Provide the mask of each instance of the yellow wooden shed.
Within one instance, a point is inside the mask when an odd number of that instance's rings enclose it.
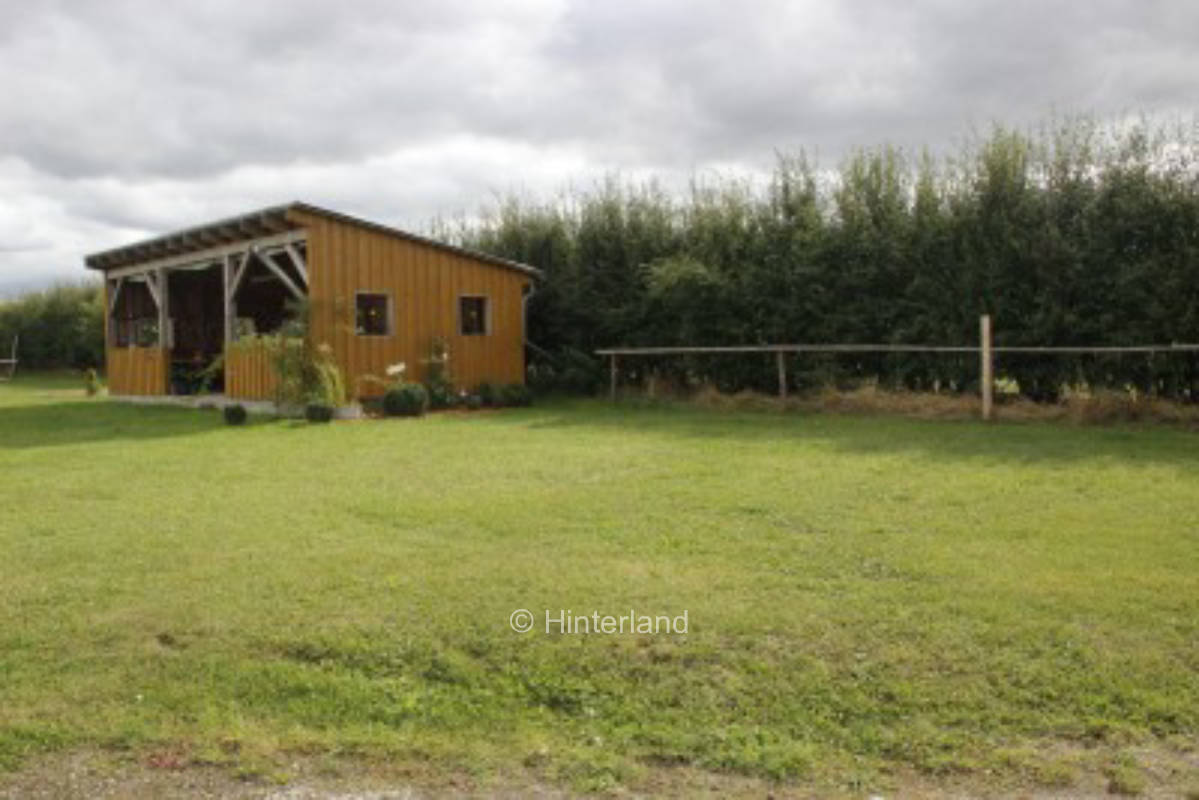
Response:
[[[216,364],[209,386],[233,399],[271,400],[274,382],[266,353],[253,342],[283,326],[292,300],[307,299],[314,343],[330,346],[352,396],[377,396],[383,389],[368,376],[383,376],[389,365],[404,362],[408,379],[421,380],[435,342],[448,348],[450,377],[458,389],[470,390],[481,383],[524,383],[525,308],[539,271],[529,266],[469,250],[309,204],[293,202],[186,229],[85,257],[86,266],[102,272],[105,278],[107,375],[110,395],[138,397],[196,392],[196,381],[187,379]]]

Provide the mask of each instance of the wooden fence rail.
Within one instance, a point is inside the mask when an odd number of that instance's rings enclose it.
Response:
[[[696,347],[685,346],[671,347],[606,348],[595,351],[596,355],[609,358],[610,398],[616,401],[619,373],[619,358],[627,357],[700,354],[737,354],[776,353],[779,397],[786,399],[788,390],[785,355],[804,353],[979,353],[981,369],[982,418],[990,420],[993,412],[994,354],[1108,354],[1174,352],[1199,352],[1199,344],[1186,344],[1119,346],[994,346],[992,340],[991,317],[983,314],[980,318],[980,341],[978,345],[950,346],[898,344],[831,344],[825,343]]]

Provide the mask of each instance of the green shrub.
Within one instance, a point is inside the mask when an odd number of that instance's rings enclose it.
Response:
[[[444,409],[452,407],[456,401],[456,396],[452,386],[447,382],[439,380],[435,381],[430,380],[426,385],[426,389],[429,400],[429,407],[433,409]]]
[[[261,346],[266,348],[276,380],[275,399],[281,408],[298,408],[313,404],[337,407],[345,403],[347,394],[344,379],[335,359],[332,349],[327,343],[315,343],[310,335],[312,308],[310,301],[306,299],[287,303],[288,316],[278,333],[244,337],[235,343],[236,347]]]
[[[475,393],[480,399],[483,406],[487,407],[491,407],[497,404],[497,390],[495,386],[489,382],[484,381],[477,386]]]
[[[450,355],[448,342],[440,337],[434,337],[430,343],[428,357],[423,360],[425,371],[425,382],[429,399],[429,407],[435,409],[444,409],[453,406],[456,400],[452,379],[450,373]]]
[[[246,421],[248,416],[245,407],[239,404],[226,405],[223,410],[223,414],[226,424],[234,426],[238,426],[243,425]]]
[[[516,383],[503,386],[498,392],[497,399],[497,404],[506,407],[522,407],[532,405],[532,395],[529,389],[525,385]]]
[[[99,393],[101,386],[97,372],[94,368],[90,368],[85,371],[84,375],[85,391],[88,396],[94,396]]]
[[[316,423],[327,423],[332,420],[334,413],[334,408],[330,405],[319,403],[308,403],[305,408],[305,417],[309,422]]]
[[[463,401],[463,405],[469,410],[477,410],[481,408],[483,404],[481,398],[476,394],[466,395]]]
[[[323,344],[318,349],[318,361],[314,364],[315,378],[315,384],[310,395],[310,402],[335,408],[345,404],[347,395],[342,375],[340,370],[333,359],[331,348]]]
[[[556,353],[542,351],[535,353],[535,358],[530,362],[527,376],[530,386],[539,393],[594,394],[604,386],[606,374],[603,363],[595,357],[581,350],[567,347]]]
[[[424,386],[418,383],[406,382],[388,390],[383,397],[383,408],[385,416],[420,416],[424,414],[429,404],[428,394]]]

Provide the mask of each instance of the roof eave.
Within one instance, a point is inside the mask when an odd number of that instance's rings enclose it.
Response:
[[[202,250],[215,246],[302,227],[302,223],[294,219],[291,212],[307,213],[374,230],[413,242],[516,271],[538,279],[543,277],[542,271],[529,265],[447,243],[374,222],[299,201],[254,211],[202,225],[184,229],[120,247],[97,252],[83,257],[86,268],[103,271],[153,260],[166,256]]]

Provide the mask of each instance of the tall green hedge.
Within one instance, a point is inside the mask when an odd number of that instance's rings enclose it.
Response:
[[[104,322],[103,293],[101,283],[65,284],[27,294],[12,300],[0,300],[0,357],[8,358],[14,335],[19,335],[18,370],[33,368],[74,368],[97,367],[103,363],[104,337]]]
[[[535,343],[534,368],[549,373],[576,370],[582,354],[607,346],[830,342],[975,344],[980,313],[993,314],[998,345],[1121,345],[1199,341],[1199,127],[1112,126],[1071,119],[1030,134],[998,127],[949,158],[915,155],[889,147],[859,151],[831,170],[801,155],[780,157],[767,185],[736,178],[700,180],[680,199],[654,186],[609,180],[591,190],[546,204],[510,199],[458,236],[463,244],[538,266],[547,276],[530,305],[530,340]],[[997,369],[1035,399],[1052,400],[1066,384],[1137,389],[1183,400],[1199,400],[1199,357],[1172,354],[1151,356],[1004,356]],[[977,358],[945,355],[796,356],[792,368],[800,383],[850,382],[874,377],[888,385],[968,391],[978,387]],[[776,373],[771,359],[713,356],[663,360],[656,366],[712,381],[725,388],[773,388]]]

